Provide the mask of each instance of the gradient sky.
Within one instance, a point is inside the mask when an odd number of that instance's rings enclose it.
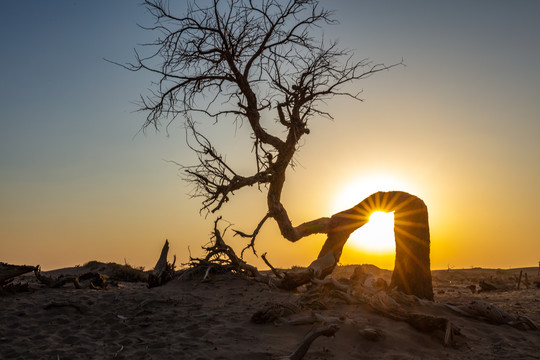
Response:
[[[297,156],[300,166],[289,171],[283,201],[295,224],[334,213],[379,190],[405,190],[424,199],[430,212],[432,268],[536,266],[540,260],[540,69],[540,1],[386,1],[325,0],[321,4],[334,9],[340,24],[326,30],[326,38],[338,38],[342,46],[355,49],[358,56],[389,64],[403,60],[405,65],[356,84],[363,92],[364,103],[339,98],[327,105],[335,120],[312,119],[311,132]],[[166,237],[171,243],[171,250],[182,263],[208,241],[214,218],[198,215],[199,201],[188,197],[189,188],[172,162],[191,164],[194,158],[185,145],[183,124],[175,123],[166,131],[139,133],[144,117],[134,104],[153,79],[149,74],[128,72],[103,60],[132,61],[133,47],[154,37],[137,26],[153,21],[136,1],[4,1],[0,15],[0,253],[0,261],[19,264],[40,264],[46,269],[77,265],[93,259],[153,267]],[[325,237],[315,235],[292,245],[280,237],[274,224],[266,225],[257,246],[277,266],[308,265],[316,256]],[[238,192],[222,214],[235,226],[249,232],[265,212],[264,195],[253,189]],[[209,127],[211,136],[220,135],[219,148],[232,162],[248,148],[246,129]],[[371,263],[391,269],[392,255],[378,256],[358,252],[348,245],[342,263]],[[249,255],[247,259],[259,267],[262,262]],[[243,241],[229,239],[240,250]]]

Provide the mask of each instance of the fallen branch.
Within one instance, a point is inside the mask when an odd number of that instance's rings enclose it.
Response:
[[[326,285],[330,285],[341,291],[348,292],[350,287],[346,285],[341,283],[332,277],[328,277],[330,278],[322,279],[314,279],[311,281],[315,284],[324,286]]]
[[[261,275],[255,266],[250,265],[241,258],[237,256],[232,247],[226,244],[218,227],[221,216],[214,221],[214,229],[210,245],[201,247],[207,252],[205,258],[195,258],[191,257],[189,265],[192,266],[182,274],[181,278],[202,272],[204,274],[203,281],[208,281],[212,272],[234,272],[245,275],[255,280],[269,284],[271,280],[270,276]],[[225,231],[229,228],[227,227]]]
[[[23,265],[13,265],[1,262],[0,263],[0,285],[6,284],[16,277],[33,271],[38,267],[33,266]]]
[[[269,267],[274,275],[279,279],[282,279],[283,277],[283,275],[277,271],[267,259],[266,257],[267,253],[266,252],[260,256],[262,257],[262,258],[266,265],[269,266]]]
[[[45,285],[50,288],[56,288],[61,287],[67,283],[74,283],[75,287],[80,288],[75,284],[77,277],[72,275],[68,276],[59,275],[56,279],[49,275],[42,274],[39,264],[34,271],[35,276],[40,283]]]
[[[490,322],[498,325],[505,324],[523,330],[539,330],[540,326],[526,316],[518,316],[511,314],[496,306],[482,301],[472,301],[469,305],[457,307],[459,308],[449,307],[462,315]]]
[[[120,348],[120,349],[115,352],[114,354],[114,358],[117,358],[120,352],[122,352],[124,350],[124,346],[122,344],[116,343],[115,344],[121,347]]]
[[[320,336],[328,336],[326,337],[334,336],[339,329],[338,325],[332,324],[321,326],[312,329],[306,334],[297,347],[289,356],[282,360],[301,360],[305,355],[309,349],[314,340]]]
[[[89,281],[88,288],[92,289],[99,290],[106,288],[107,284],[107,276],[98,273],[94,273],[90,272],[77,276],[73,275],[66,275],[68,276],[61,275],[56,278],[42,273],[39,266],[35,268],[34,273],[38,281],[46,286],[50,288],[56,288],[64,286],[67,283],[72,283],[78,289],[82,289],[86,287],[81,285],[81,281]]]
[[[369,304],[371,308],[380,314],[394,320],[406,322],[407,323],[417,330],[426,333],[432,333],[439,330],[444,333],[442,337],[444,346],[454,346],[454,334],[460,334],[459,328],[455,327],[448,318],[429,315],[418,313],[413,313],[403,307],[393,298],[385,292],[381,291],[371,297]]]

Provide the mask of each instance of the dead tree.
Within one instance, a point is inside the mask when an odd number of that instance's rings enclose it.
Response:
[[[175,273],[175,269],[176,255],[174,255],[174,259],[172,264],[167,261],[167,259],[169,248],[169,243],[166,239],[159,258],[155,266],[153,272],[149,273],[147,282],[150,288],[160,286],[168,282],[174,278]]]
[[[308,123],[315,116],[332,117],[318,107],[333,96],[347,96],[360,101],[360,91],[350,92],[352,83],[401,64],[388,65],[373,63],[367,59],[355,60],[354,54],[338,48],[337,43],[323,41],[320,26],[335,23],[331,11],[320,8],[318,0],[248,0],[189,2],[186,14],[176,14],[168,2],[160,0],[145,0],[146,7],[157,22],[148,29],[158,32],[159,36],[154,42],[142,47],[139,51],[149,50],[147,57],[135,51],[136,63],[121,65],[130,70],[152,72],[158,79],[156,88],[150,96],[141,98],[141,110],[148,113],[144,128],[151,126],[158,128],[163,121],[169,123],[181,115],[185,118],[188,131],[188,144],[198,156],[199,161],[197,165],[183,167],[188,181],[195,185],[194,196],[203,197],[202,210],[214,213],[226,203],[234,192],[246,187],[266,185],[268,210],[252,233],[236,232],[254,241],[264,222],[271,218],[276,221],[284,237],[293,242],[310,233],[319,232],[317,222],[299,232],[292,224],[281,200],[287,167],[294,164],[293,158],[301,143],[303,137],[310,133]],[[244,174],[232,168],[208,138],[197,129],[196,122],[206,119],[213,122],[232,119],[237,125],[248,124],[253,142],[253,173]]]
[[[393,191],[389,192],[378,192],[370,196],[352,208],[341,212],[332,216],[327,231],[328,237],[317,259],[323,259],[329,256],[333,257],[334,266],[338,262],[344,245],[351,233],[368,222],[370,214],[375,211],[394,212],[394,228],[396,247],[395,267],[392,276],[390,287],[394,287],[407,294],[415,295],[421,298],[433,299],[433,293],[430,266],[430,238],[427,207],[421,199],[405,192]],[[325,273],[334,269],[332,268],[324,268]],[[317,261],[312,266],[317,269]],[[320,261],[324,263],[329,261]]]
[[[327,238],[317,258],[306,270],[285,275],[281,282],[283,288],[293,288],[310,281],[313,277],[318,278],[323,278],[332,272],[340,259],[343,248],[350,234],[367,223],[371,214],[376,211],[394,212],[394,229],[396,245],[395,265],[391,281],[390,288],[395,287],[402,292],[422,298],[433,300],[433,293],[430,266],[430,238],[427,207],[423,201],[417,197],[405,192],[391,191],[389,192],[378,192],[371,195],[352,208],[338,213],[329,218],[323,218],[301,225],[297,227],[299,233],[303,233],[315,223],[319,232],[327,233]]]
[[[213,213],[221,209],[235,191],[255,185],[267,191],[267,210],[251,234],[237,230],[236,235],[248,238],[247,248],[254,248],[257,234],[268,219],[275,220],[283,237],[292,242],[315,233],[328,233],[328,238],[318,258],[303,272],[286,274],[278,281],[284,288],[292,288],[315,277],[320,278],[332,271],[340,257],[343,246],[350,233],[367,222],[370,210],[396,211],[396,264],[392,285],[405,292],[429,299],[433,298],[429,268],[429,231],[425,204],[414,196],[400,192],[376,193],[355,207],[337,214],[294,226],[281,199],[287,169],[294,164],[293,158],[305,136],[310,133],[308,123],[315,117],[332,117],[319,107],[335,96],[346,96],[359,101],[360,92],[351,90],[351,85],[370,76],[402,64],[384,65],[364,59],[357,60],[351,52],[339,48],[336,42],[325,42],[320,26],[336,23],[332,12],[320,7],[318,0],[211,0],[188,4],[185,14],[178,14],[168,2],[160,0],[145,0],[146,7],[155,19],[155,25],[146,29],[160,33],[155,41],[142,47],[140,51],[152,50],[146,54],[135,53],[135,63],[122,65],[132,71],[147,71],[156,75],[158,84],[148,97],[141,97],[141,110],[148,114],[143,128],[152,127],[159,128],[162,122],[170,123],[180,116],[185,118],[189,146],[198,155],[198,164],[183,167],[187,180],[194,185],[194,196],[202,197],[202,211]],[[231,120],[239,126],[247,125],[251,133],[253,162],[251,173],[244,174],[230,165],[208,137],[198,130],[195,122],[205,120],[215,122]]]

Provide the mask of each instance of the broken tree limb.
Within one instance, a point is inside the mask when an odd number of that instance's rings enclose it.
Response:
[[[219,217],[214,221],[214,229],[210,244],[202,247],[206,252],[205,258],[190,258],[190,268],[185,271],[182,276],[190,276],[197,273],[204,273],[204,280],[207,281],[212,272],[234,272],[245,275],[257,281],[263,282],[267,284],[271,284],[274,278],[261,274],[256,267],[249,264],[240,257],[238,257],[232,248],[226,244],[218,227],[218,223],[223,218]],[[227,227],[225,231],[229,228]]]
[[[148,279],[148,285],[150,288],[160,286],[164,284],[173,279],[174,275],[174,270],[175,266],[176,256],[174,256],[174,260],[172,264],[168,263],[167,259],[169,248],[169,244],[168,240],[166,240],[161,252],[161,254],[154,268],[153,272],[149,274]]]
[[[421,199],[406,192],[396,191],[374,193],[352,208],[335,214],[330,218],[324,217],[293,227],[277,195],[270,191],[268,199],[270,211],[260,222],[252,234],[235,231],[236,235],[252,239],[247,248],[253,248],[255,239],[260,229],[267,219],[272,218],[277,222],[283,236],[290,241],[294,242],[305,236],[317,233],[327,233],[327,238],[316,260],[311,263],[307,269],[296,270],[284,273],[282,277],[276,275],[278,279],[261,276],[255,267],[250,266],[237,256],[229,246],[225,244],[217,227],[220,216],[214,223],[214,245],[202,248],[207,251],[206,259],[191,259],[192,268],[208,262],[223,265],[231,266],[238,271],[282,289],[292,290],[315,279],[323,279],[333,272],[339,261],[345,244],[351,234],[369,221],[369,217],[374,211],[394,212],[394,228],[396,243],[395,265],[389,288],[396,288],[400,291],[424,299],[433,300],[433,291],[430,267],[430,237],[427,207]]]
[[[444,346],[454,346],[454,335],[460,333],[460,330],[452,324],[448,318],[418,313],[415,313],[408,311],[384,291],[381,291],[371,297],[369,302],[370,307],[378,313],[396,321],[402,321],[407,323],[417,330],[426,333],[432,333],[438,331],[442,332],[442,341]]]
[[[167,265],[167,257],[169,249],[169,244],[168,240],[166,240],[161,252],[161,254],[154,268],[153,272],[154,276],[155,276],[159,277],[162,273],[166,271]]]
[[[314,340],[320,336],[328,336],[326,337],[334,336],[339,329],[338,325],[332,324],[317,327],[312,329],[306,334],[297,347],[289,356],[283,360],[301,360],[305,355],[309,349]]]
[[[255,241],[258,234],[265,222],[270,218],[270,214],[267,213],[259,223],[256,228],[252,234],[247,234],[243,232],[236,230],[232,230],[236,233],[234,234],[246,238],[251,238],[251,240],[249,244],[242,250],[241,255],[242,259],[244,253],[247,249],[251,248],[255,256],[256,255],[255,245]]]
[[[281,278],[273,280],[272,284],[277,287],[286,290],[292,290],[304,284],[311,282],[315,279],[322,279],[331,273],[335,267],[336,261],[333,254],[327,254],[327,255],[319,258],[314,261],[306,268],[297,269],[285,272]]]
[[[497,325],[505,324],[523,330],[539,330],[540,326],[526,316],[519,316],[511,314],[496,306],[482,301],[474,301],[467,305],[458,307],[452,306],[448,306],[453,310],[462,315],[463,315],[480,320],[487,321]]]
[[[72,275],[60,275],[59,277],[55,278],[49,275],[42,274],[40,267],[38,266],[34,271],[37,280],[42,284],[50,288],[56,288],[64,286],[67,283],[72,283],[78,289],[82,289],[87,287],[91,289],[99,290],[107,288],[107,276],[97,273],[89,272],[78,276]],[[81,281],[88,281],[88,286],[81,285]]]
[[[270,268],[272,272],[278,279],[282,279],[283,277],[283,275],[277,271],[277,269],[268,261],[266,257],[267,253],[266,252],[260,256],[262,257],[262,258],[266,265]]]
[[[328,233],[329,230],[330,218],[326,217],[323,217],[312,221],[306,222],[294,228],[296,234],[298,239],[314,234],[321,233]]]
[[[34,273],[38,281],[46,286],[50,288],[56,288],[61,287],[67,283],[73,283],[77,287],[75,283],[77,280],[77,276],[71,275],[65,276],[61,275],[56,278],[51,277],[53,276],[42,274],[40,266],[37,266]]]
[[[21,275],[34,271],[37,267],[33,266],[23,265],[14,265],[0,262],[0,285],[10,282],[14,278]]]
[[[323,218],[300,225],[299,229],[294,231],[296,236],[290,236],[290,231],[284,231],[281,226],[283,236],[292,241],[297,241],[299,236],[316,232],[327,232],[327,238],[317,258],[309,267],[310,271],[294,278],[297,282],[295,287],[292,277],[285,282],[285,288],[294,288],[310,281],[312,277],[321,279],[330,274],[337,265],[341,256],[345,243],[353,232],[367,223],[371,214],[376,211],[394,212],[394,230],[396,242],[396,251],[395,264],[390,286],[410,295],[414,295],[424,299],[433,300],[433,292],[430,265],[430,237],[427,207],[421,199],[408,193],[399,191],[374,193],[352,208],[335,214],[330,218]]]
[[[313,279],[313,283],[319,285],[330,285],[337,289],[338,290],[346,292],[350,291],[349,290],[349,286],[345,284],[340,283],[340,282],[332,277],[328,277],[328,278],[322,280],[318,279]]]

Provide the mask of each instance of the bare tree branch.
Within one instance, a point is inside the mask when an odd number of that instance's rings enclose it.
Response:
[[[366,59],[357,60],[352,52],[339,48],[336,42],[324,42],[322,26],[334,24],[333,12],[320,7],[318,0],[226,0],[188,1],[186,13],[178,16],[173,4],[163,0],[145,0],[145,4],[155,23],[144,28],[157,34],[156,40],[135,51],[135,63],[121,65],[129,70],[150,72],[158,78],[154,87],[146,96],[141,97],[141,108],[147,115],[144,127],[160,128],[162,122],[169,124],[180,116],[185,119],[188,145],[199,158],[196,164],[182,167],[188,181],[194,185],[193,196],[202,198],[202,211],[215,212],[221,209],[235,191],[255,185],[266,188],[268,212],[250,235],[240,231],[234,233],[251,240],[246,248],[255,249],[255,239],[266,220],[273,217],[286,240],[294,241],[314,233],[327,231],[328,219],[323,218],[294,227],[281,200],[286,172],[301,144],[301,138],[310,133],[308,122],[315,117],[332,117],[323,107],[333,96],[347,96],[355,100],[361,100],[359,91],[350,92],[350,84],[402,64],[383,65]],[[255,161],[251,175],[243,175],[227,163],[226,159],[207,137],[195,128],[195,121],[232,121],[239,125],[248,124],[253,144],[252,155]]]

